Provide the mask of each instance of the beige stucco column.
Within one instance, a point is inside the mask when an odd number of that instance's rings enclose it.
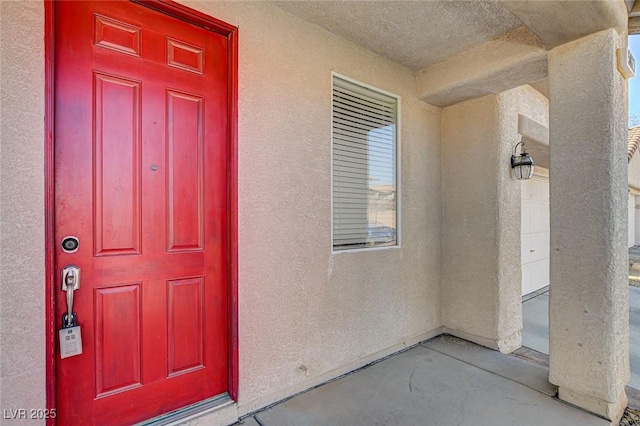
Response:
[[[518,124],[520,115],[547,126],[548,100],[528,85],[506,91],[459,103],[442,110],[442,181],[443,203],[442,254],[442,317],[446,332],[503,352],[508,353],[521,346],[522,310],[521,283],[521,182],[514,178],[510,164],[510,158],[514,147],[520,139]]]
[[[520,184],[511,176],[510,161],[511,150],[517,141],[517,108],[512,108],[514,93],[505,92],[497,95],[489,95],[450,106],[443,110],[442,129],[442,150],[443,154],[442,177],[443,205],[442,252],[442,314],[445,332],[506,353],[513,351],[521,345],[522,313],[520,291]]]
[[[553,49],[548,56],[550,96],[550,146],[551,158],[550,177],[551,266],[550,274],[550,381],[558,386],[561,399],[617,422],[627,403],[625,386],[629,378],[629,359],[627,257],[626,241],[627,235],[627,84],[616,68],[616,51],[621,39],[614,30],[606,30]]]

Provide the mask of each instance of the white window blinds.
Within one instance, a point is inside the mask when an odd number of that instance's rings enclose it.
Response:
[[[397,245],[396,228],[397,196],[396,192],[397,120],[397,98],[334,76],[332,112],[333,140],[332,152],[333,160],[333,186],[332,190],[333,204],[333,250],[341,250],[379,246]]]

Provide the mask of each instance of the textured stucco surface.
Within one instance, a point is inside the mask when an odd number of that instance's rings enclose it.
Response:
[[[314,378],[439,327],[440,199],[440,110],[416,100],[413,73],[268,3],[194,2],[187,5],[240,27],[239,75],[239,221],[240,413],[309,386]],[[402,248],[331,255],[330,222],[330,130],[331,70],[402,96],[402,129]]]
[[[525,26],[517,29],[471,49],[449,59],[416,72],[418,97],[428,103],[442,107],[489,94],[494,94],[545,78],[547,71],[545,49],[536,37]]]
[[[442,120],[442,189],[445,196],[443,200],[443,228],[442,302],[443,322],[447,330],[457,330],[493,341],[497,341],[497,297],[498,293],[497,264],[498,241],[496,233],[498,201],[496,167],[500,156],[497,142],[499,137],[498,96],[491,95],[457,104],[444,109]]]
[[[500,195],[498,209],[498,226],[496,230],[498,234],[498,277],[499,283],[497,337],[501,340],[518,333],[516,347],[505,344],[505,348],[515,349],[521,345],[520,332],[522,328],[521,271],[521,188],[522,182],[514,178],[510,162],[510,158],[515,145],[521,138],[518,126],[519,117],[524,116],[535,122],[548,126],[548,100],[533,88],[527,85],[498,94],[500,125],[499,145],[499,163],[495,166],[498,174],[498,194]]]
[[[277,1],[276,4],[310,22],[315,23],[342,37],[365,47],[410,69],[415,70],[441,62],[523,25],[500,2],[483,0],[461,1],[387,1]]]
[[[627,28],[628,11],[624,1],[620,0],[555,1],[523,0],[504,0],[500,2],[507,8],[540,38],[546,47],[552,48],[590,34],[613,27],[621,33]]]
[[[629,378],[628,340],[627,237],[627,84],[616,68],[615,56],[620,40],[615,30],[607,30],[559,47],[549,52],[551,182],[551,202],[550,381],[560,387],[560,398],[564,394],[573,403],[614,419],[619,413],[620,397]],[[582,167],[565,167],[575,160],[578,151]]]
[[[342,37],[414,70],[424,68],[447,60],[524,25],[528,27],[548,49],[606,28],[616,28],[621,34],[627,26],[627,11],[624,0],[549,1],[531,0],[493,1],[482,0],[446,1],[276,1],[281,7]]]
[[[45,373],[44,231],[44,52],[43,2],[11,2],[1,1],[0,6],[0,184],[0,409],[46,409]],[[22,420],[14,421],[3,419],[2,424],[33,424],[43,422],[35,420]]]
[[[519,115],[518,123],[519,133],[522,136],[523,146],[526,151],[531,154],[534,160],[536,168],[542,167],[548,170],[549,166],[549,132],[548,125],[544,125],[523,115]],[[549,101],[543,96],[547,105]],[[546,110],[548,111],[548,106]]]
[[[443,223],[442,308],[444,325],[447,331],[489,347],[507,352],[519,347],[522,322],[520,291],[520,183],[511,175],[510,158],[513,147],[518,140],[518,115],[522,114],[540,123],[547,124],[547,103],[545,98],[529,86],[523,86],[497,95],[490,95],[448,107],[443,110],[443,141],[442,189],[445,196],[443,202]]]

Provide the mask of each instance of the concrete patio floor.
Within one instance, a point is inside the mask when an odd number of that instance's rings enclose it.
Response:
[[[524,297],[523,308],[523,321],[522,342],[523,346],[530,348],[548,355],[549,353],[549,320],[548,316],[549,298],[548,290],[544,290]],[[640,391],[640,288],[629,286],[629,307],[630,357],[631,378],[628,386]]]
[[[523,348],[510,356],[449,336],[440,336],[274,405],[244,418],[237,424],[246,426],[383,425],[480,425],[537,425],[603,425],[611,424],[603,419],[564,403],[555,398],[556,388],[548,382],[548,370],[544,354],[549,354],[548,288],[523,297]],[[629,286],[629,293],[631,389],[630,406],[640,407],[640,349],[640,288]],[[640,263],[640,246],[629,250],[630,261]],[[630,274],[640,277],[640,269]],[[527,347],[542,354],[532,353]]]
[[[239,423],[246,426],[327,425],[446,425],[604,425],[609,423],[603,419],[561,402],[554,398],[556,390],[548,381],[548,369],[543,366],[481,347],[466,341],[447,336],[440,336],[287,400],[244,419]]]

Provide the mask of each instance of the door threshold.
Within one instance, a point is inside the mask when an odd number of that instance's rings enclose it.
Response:
[[[173,411],[136,424],[133,426],[161,426],[179,424],[187,421],[193,418],[199,417],[232,404],[235,402],[230,397],[228,393],[225,393],[220,395],[204,400],[182,408]]]

